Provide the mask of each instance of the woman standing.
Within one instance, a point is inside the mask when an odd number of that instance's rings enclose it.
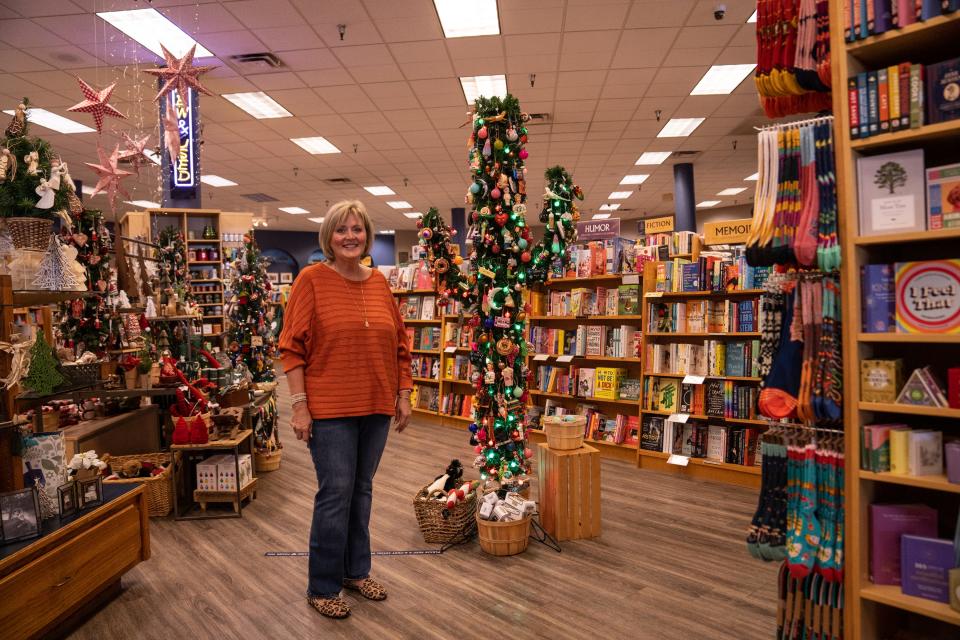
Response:
[[[372,498],[372,482],[388,436],[390,416],[394,417],[397,432],[405,429],[411,412],[409,395],[412,389],[411,358],[402,318],[383,274],[359,263],[369,252],[373,236],[372,225],[362,202],[341,200],[330,208],[320,229],[320,245],[328,261],[308,267],[299,274],[290,294],[280,344],[282,364],[287,376],[293,407],[291,424],[298,439],[308,442],[318,479],[310,538],[308,602],[326,617],[345,618],[351,610],[340,594],[342,586],[357,591],[370,600],[386,599],[385,587],[369,576],[371,565],[369,526]]]

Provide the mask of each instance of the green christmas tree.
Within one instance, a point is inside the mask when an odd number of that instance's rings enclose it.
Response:
[[[243,237],[243,246],[234,264],[235,274],[232,287],[234,302],[230,311],[229,352],[233,363],[243,362],[249,370],[254,382],[274,381],[275,375],[272,359],[275,349],[275,338],[267,321],[267,292],[272,288],[266,274],[266,266],[255,241],[253,230]]]
[[[565,258],[568,245],[576,239],[576,223],[579,219],[579,212],[573,199],[583,200],[583,194],[579,186],[575,185],[572,178],[562,166],[554,166],[545,171],[546,188],[543,198],[543,205],[539,219],[545,226],[544,238],[537,245],[534,252],[539,256],[549,255],[551,259],[550,270],[552,275],[562,276],[565,264]]]
[[[522,299],[526,287],[546,279],[551,262],[557,260],[562,268],[567,258],[566,244],[575,240],[575,210],[556,208],[546,237],[535,245],[526,221],[526,186],[524,164],[529,152],[523,147],[527,141],[526,117],[514,96],[483,98],[476,99],[470,154],[471,183],[466,198],[472,209],[467,243],[471,247],[469,273],[463,274],[452,249],[452,232],[433,210],[421,220],[420,243],[427,247],[439,293],[446,299],[459,299],[468,311],[475,336],[470,357],[474,387],[474,419],[469,427],[482,480],[495,479],[508,488],[522,488],[529,473],[532,453],[526,446],[525,406],[530,373],[525,364],[528,343],[524,340],[527,309]],[[567,188],[573,193],[572,182]]]
[[[54,389],[65,381],[57,369],[58,363],[51,347],[47,342],[42,331],[38,331],[35,342],[30,351],[30,365],[28,375],[22,379],[22,386],[40,395],[46,395],[52,393]]]
[[[189,282],[189,275],[186,262],[186,249],[182,233],[176,227],[168,226],[160,231],[157,242],[159,246],[158,257],[159,262],[158,271],[160,282],[159,292],[160,296],[159,303],[167,304],[171,298],[175,293],[181,302],[187,302],[193,299]]]

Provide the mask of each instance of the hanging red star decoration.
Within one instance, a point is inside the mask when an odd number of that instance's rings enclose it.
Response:
[[[159,69],[145,69],[144,72],[161,77],[166,83],[162,86],[155,99],[158,101],[175,87],[181,96],[185,96],[189,87],[208,95],[214,95],[202,86],[198,76],[216,68],[216,66],[208,65],[193,66],[193,60],[196,44],[181,58],[175,58],[161,43],[161,48],[165,58],[167,66]]]
[[[119,145],[115,145],[113,152],[109,156],[98,143],[99,164],[89,163],[84,163],[96,172],[99,177],[98,182],[91,196],[103,191],[107,193],[110,202],[111,210],[115,210],[116,198],[119,192],[129,199],[130,197],[126,190],[121,185],[120,181],[133,173],[118,168],[119,156]]]
[[[66,110],[73,112],[83,112],[90,113],[94,118],[97,132],[101,134],[104,115],[125,119],[127,117],[112,106],[108,102],[116,86],[116,82],[99,91],[77,76],[80,87],[85,100]]]
[[[145,150],[149,139],[149,135],[139,138],[133,138],[126,132],[122,133],[124,145],[124,150],[120,152],[118,159],[120,163],[129,164],[137,176],[139,176],[140,167],[145,165],[149,160]]]

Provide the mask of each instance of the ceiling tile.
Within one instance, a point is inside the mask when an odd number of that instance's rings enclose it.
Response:
[[[235,0],[228,3],[226,7],[234,16],[248,28],[258,30],[265,27],[296,27],[302,24],[303,17],[288,0]]]
[[[696,0],[671,0],[667,3],[660,0],[637,0],[633,5],[623,27],[631,29],[636,28],[669,27],[680,26],[684,24],[696,4]]]

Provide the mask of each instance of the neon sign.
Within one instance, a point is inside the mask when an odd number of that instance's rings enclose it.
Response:
[[[173,109],[177,119],[180,142],[179,152],[177,158],[170,158],[171,176],[171,183],[173,188],[191,188],[196,186],[194,144],[194,127],[193,90],[188,90],[185,101],[175,88],[170,93],[170,98],[167,108]]]

